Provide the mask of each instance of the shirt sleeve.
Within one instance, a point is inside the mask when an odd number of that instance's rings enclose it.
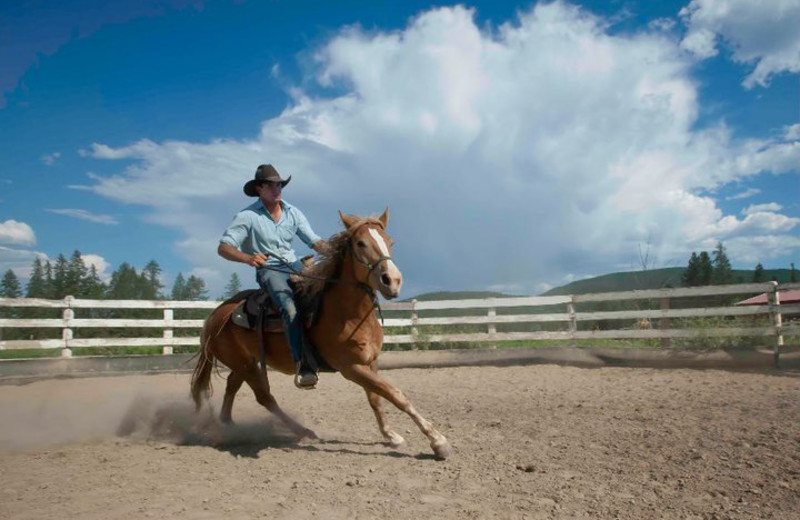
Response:
[[[304,214],[301,211],[294,208],[296,213],[297,231],[297,235],[306,245],[310,247],[315,243],[321,239],[313,230]]]
[[[234,218],[232,222],[223,234],[220,243],[225,243],[240,249],[248,236],[251,225],[250,220],[245,212],[239,212]]]

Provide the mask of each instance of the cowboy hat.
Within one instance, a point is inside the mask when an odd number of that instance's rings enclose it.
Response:
[[[254,178],[246,183],[243,188],[245,194],[251,197],[259,196],[255,190],[256,185],[267,181],[272,182],[280,182],[282,187],[284,187],[291,181],[291,174],[288,178],[283,179],[275,168],[270,164],[262,164],[257,167]]]

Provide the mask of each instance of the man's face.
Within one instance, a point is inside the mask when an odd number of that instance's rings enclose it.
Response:
[[[282,184],[279,182],[266,181],[259,184],[256,189],[263,203],[273,203],[281,201],[282,189]]]

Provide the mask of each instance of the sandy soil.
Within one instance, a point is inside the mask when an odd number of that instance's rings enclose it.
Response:
[[[337,375],[324,374],[318,391],[306,392],[293,389],[289,378],[272,375],[273,387],[284,408],[318,433],[324,441],[297,443],[257,405],[247,387],[240,392],[234,411],[235,426],[224,428],[192,412],[188,397],[189,374],[178,374],[41,381],[22,386],[0,386],[0,519],[79,518],[84,520],[141,518],[220,519],[516,518],[725,519],[797,519],[800,511],[800,377],[796,374],[614,368],[593,369],[542,365],[523,367],[484,367],[392,370],[384,372],[451,441],[454,454],[446,461],[434,461],[427,442],[408,417],[391,408],[389,419],[409,444],[399,451],[383,445],[363,392]],[[213,405],[218,409],[224,382],[215,377]]]

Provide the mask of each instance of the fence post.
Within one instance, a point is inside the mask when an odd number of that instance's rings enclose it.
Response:
[[[569,323],[568,325],[573,347],[577,347],[577,340],[575,334],[577,331],[577,320],[574,301],[574,295],[570,295],[570,301],[567,305],[567,310],[569,317]]]
[[[165,328],[163,332],[163,336],[165,343],[162,349],[162,355],[169,355],[173,354],[173,328]],[[174,313],[173,309],[164,309],[164,318],[165,322],[172,322],[174,318]]]
[[[780,355],[784,342],[782,331],[782,315],[780,311],[780,295],[778,291],[778,283],[773,281],[771,290],[769,292],[769,296],[770,314],[771,314],[776,337],[774,345],[774,368],[780,368]]]
[[[488,333],[493,340],[493,338],[497,331],[496,329],[496,325],[495,321],[497,313],[496,312],[496,308],[490,307],[488,310],[488,318],[490,321],[488,324]],[[498,344],[493,343],[489,345],[489,349],[496,349]]]
[[[662,317],[659,321],[659,328],[662,332],[671,328],[671,321],[669,317]],[[670,308],[670,300],[667,296],[660,299],[660,311],[668,311]],[[666,349],[671,348],[671,338],[663,336],[660,339],[661,348]]]
[[[72,329],[68,327],[64,327],[62,330],[62,342],[63,346],[61,352],[61,357],[66,358],[72,358],[72,350],[70,347],[70,342],[73,338],[73,333]],[[71,303],[74,297],[69,295],[64,297],[65,306],[66,306],[62,314],[62,317],[66,324],[74,318],[74,311],[71,307]]]
[[[419,347],[417,343],[418,333],[417,325],[418,321],[418,317],[416,309],[417,299],[411,299],[411,328],[412,344],[411,346],[412,350],[418,350]]]

